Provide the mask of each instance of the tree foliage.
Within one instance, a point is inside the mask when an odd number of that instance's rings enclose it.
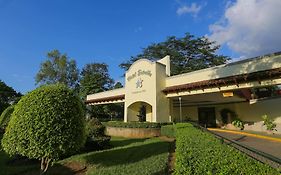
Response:
[[[92,63],[90,64],[86,64],[83,68],[80,74],[80,93],[79,91],[80,96],[83,100],[85,99],[87,95],[95,93],[101,92],[112,89],[114,81],[113,80],[110,76],[108,70],[108,65],[104,63]],[[95,117],[98,118],[103,118],[108,115],[106,112],[106,106],[102,105],[98,105],[100,106],[88,106],[87,111],[91,118]]]
[[[0,114],[11,104],[15,103],[22,95],[22,94],[17,92],[11,87],[10,87],[4,83],[4,82],[0,80]]]
[[[205,37],[199,37],[197,38],[187,32],[184,37],[180,38],[173,36],[167,38],[166,41],[152,44],[147,47],[143,49],[142,53],[131,57],[129,61],[123,62],[119,66],[127,71],[131,64],[137,60],[143,58],[151,60],[156,61],[166,56],[166,55],[170,55],[171,61],[171,75],[175,75],[185,73],[218,65],[226,63],[229,58],[221,55],[217,55],[216,52],[220,47],[214,43],[210,41]]]
[[[76,87],[78,82],[79,72],[77,68],[76,63],[74,59],[69,59],[69,58],[66,54],[62,54],[57,50],[53,50],[47,54],[47,59],[45,62],[41,63],[40,69],[36,76],[36,84],[54,84],[58,83],[63,84],[71,88],[75,88]]]
[[[84,112],[82,106],[83,105],[79,98],[69,89],[64,85],[49,85],[37,88],[21,98],[17,105],[16,105],[10,121],[2,140],[2,146],[5,152],[11,155],[21,154],[20,155],[35,159],[41,159],[41,170],[46,172],[50,161],[57,160],[63,156],[71,154],[77,151],[84,145],[86,137],[85,132]]]
[[[112,88],[114,82],[112,78],[111,79],[108,70],[108,65],[104,63],[92,63],[90,64],[86,64],[83,68],[80,74],[81,78],[80,79],[80,97],[83,99],[85,99],[86,95],[100,92],[108,90]]]
[[[108,115],[111,119],[114,118],[123,118],[124,114],[124,104],[122,103],[111,103],[113,104],[108,104],[104,106],[104,113]],[[116,82],[113,88],[114,89],[124,88],[123,87],[123,86],[120,82]]]

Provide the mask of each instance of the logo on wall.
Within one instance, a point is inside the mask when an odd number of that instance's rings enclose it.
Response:
[[[137,71],[132,74],[128,76],[127,81],[129,81],[133,79],[134,78],[144,75],[151,77],[152,75],[151,71],[149,70],[139,70]]]
[[[138,78],[136,82],[136,88],[142,88],[143,85],[142,84],[143,80],[140,78]]]

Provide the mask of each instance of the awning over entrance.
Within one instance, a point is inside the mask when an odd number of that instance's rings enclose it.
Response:
[[[102,92],[90,95],[88,95],[85,103],[89,105],[107,104],[112,103],[121,103],[125,101],[125,88],[118,88],[120,89],[109,90],[111,91]]]
[[[186,96],[182,96],[180,100],[178,99],[180,98],[176,97],[171,98],[173,102],[173,107],[178,107],[181,105],[182,107],[195,106],[202,106],[220,104],[226,104],[243,102],[247,101],[247,99],[244,95],[243,97],[239,91],[235,91],[233,94],[233,96],[225,97],[224,98],[224,94],[221,92],[212,93],[204,94],[192,95]]]

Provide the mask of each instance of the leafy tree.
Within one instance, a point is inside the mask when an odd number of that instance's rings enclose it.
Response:
[[[113,86],[113,80],[110,76],[108,72],[108,65],[104,63],[92,63],[90,64],[86,64],[82,70],[80,74],[81,75],[80,82],[80,97],[83,99],[85,99],[87,95],[104,91],[111,89]]]
[[[115,117],[123,118],[124,114],[124,104],[122,103],[112,103],[114,104],[109,104],[104,106],[104,112],[112,118],[114,117],[117,118]],[[114,85],[113,89],[123,88],[123,85],[119,82],[118,82]]]
[[[34,90],[22,97],[15,107],[15,108],[2,140],[2,146],[5,152],[11,155],[19,154],[34,159],[41,159],[41,170],[42,174],[46,172],[50,162],[58,159],[65,155],[69,155],[77,151],[84,145],[86,137],[85,132],[85,126],[83,104],[78,97],[73,94],[75,93],[64,85],[50,85],[46,86],[42,86]]]
[[[147,47],[143,49],[142,53],[131,57],[129,61],[123,62],[119,66],[127,71],[131,64],[137,60],[143,58],[151,60],[156,61],[166,56],[166,55],[170,55],[171,61],[171,75],[175,75],[189,72],[210,67],[226,63],[229,58],[215,53],[220,47],[214,43],[210,41],[205,37],[201,37],[195,38],[192,34],[186,33],[184,37],[180,38],[176,38],[175,36],[168,37],[166,41],[152,44]]]
[[[114,86],[114,89],[123,88],[123,86],[121,82],[116,82]]]
[[[80,93],[79,91],[80,96],[84,101],[86,97],[86,96],[90,94],[101,92],[111,89],[112,89],[113,85],[113,80],[110,76],[108,72],[108,65],[104,63],[93,63],[89,64],[86,64],[83,68],[80,74],[81,78],[80,79]],[[87,111],[91,118],[94,117],[99,118],[103,118],[107,115],[105,111],[105,106],[101,105],[97,106],[89,106],[87,107]]]
[[[75,60],[69,58],[66,54],[62,54],[57,50],[53,50],[47,54],[47,59],[45,62],[41,63],[40,69],[36,76],[36,84],[54,84],[58,83],[63,84],[71,88],[75,88],[77,86],[78,80],[79,72],[77,68]]]
[[[21,93],[17,92],[11,87],[10,87],[4,83],[4,82],[0,80],[0,114],[11,104],[15,103],[22,95]]]

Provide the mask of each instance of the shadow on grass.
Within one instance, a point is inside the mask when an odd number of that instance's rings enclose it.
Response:
[[[129,145],[135,143],[139,142],[143,142],[148,139],[144,138],[142,139],[124,139],[126,140],[122,139],[115,139],[110,141],[110,145],[113,147],[121,147]]]
[[[104,151],[86,155],[83,158],[87,164],[95,164],[108,167],[111,166],[119,165],[128,164],[140,161],[144,159],[164,153],[168,151],[168,142],[160,141],[158,142],[148,143],[141,145],[134,146],[128,147],[121,147],[116,149],[106,150]]]

